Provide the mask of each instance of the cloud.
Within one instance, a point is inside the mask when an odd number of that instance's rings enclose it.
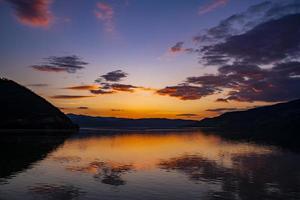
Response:
[[[134,92],[134,89],[139,88],[136,86],[125,84],[111,84],[111,89],[113,89],[115,91],[131,92]]]
[[[237,111],[242,109],[234,108],[216,108],[214,109],[208,109],[205,111],[214,112],[221,114],[232,111]]]
[[[228,100],[224,98],[219,98],[215,100],[217,101],[215,102],[219,102],[228,103]]]
[[[34,69],[34,70],[46,72],[60,72],[75,73],[79,70],[81,70],[85,68],[85,65],[88,65],[88,63],[83,61],[79,57],[75,55],[70,55],[72,56],[60,56],[62,57],[53,56],[43,59],[45,60],[44,64],[38,65],[33,65],[30,67]]]
[[[201,15],[205,14],[214,10],[218,8],[226,5],[229,1],[230,0],[210,0],[212,1],[208,4],[201,6],[198,11],[198,14]]]
[[[122,71],[123,70],[116,70],[103,75],[101,75],[100,78],[96,79],[95,82],[100,84],[99,88],[98,89],[90,90],[92,94],[113,94],[119,92],[134,92],[135,89],[151,90],[149,88],[145,88],[143,87],[127,84],[115,83],[121,81],[129,75],[127,73]]]
[[[286,15],[295,14],[299,13],[300,3],[296,1],[292,0],[286,0],[284,1],[265,1],[255,5],[249,7],[246,11],[235,14],[223,20],[216,26],[209,29],[194,37],[193,40],[198,43],[205,46],[205,43],[220,42],[226,40],[226,38],[236,35],[242,34],[248,31],[258,25],[267,21],[279,19]],[[201,46],[199,50],[201,50]]]
[[[48,87],[49,85],[50,84],[45,84],[39,83],[41,84],[29,84],[26,86],[33,87]]]
[[[184,50],[183,46],[184,42],[178,42],[168,50],[172,53],[176,53],[184,51]]]
[[[257,26],[243,34],[232,36],[225,40],[227,41],[202,48],[204,55],[203,59],[207,61],[208,64],[217,63],[224,64],[223,60],[227,63],[230,61],[239,61],[257,64],[268,64],[280,61],[286,59],[290,59],[299,56],[300,46],[300,14],[296,14],[292,15],[288,15],[279,19],[266,22]],[[219,62],[219,58],[223,58],[221,62]]]
[[[54,95],[56,96],[52,96],[51,98],[56,99],[76,99],[87,98],[96,97],[94,96],[90,96],[76,95]]]
[[[112,112],[121,112],[125,110],[122,109],[111,109]]]
[[[88,108],[90,107],[80,106],[82,107],[77,107],[77,109],[84,110],[90,109]]]
[[[188,113],[184,113],[182,114],[178,114],[175,116],[186,117],[198,117],[199,115],[198,114]]]
[[[114,94],[120,92],[128,92],[133,93],[137,89],[143,90],[146,91],[156,91],[156,89],[144,87],[142,86],[134,86],[136,85],[118,83],[128,76],[129,75],[125,72],[121,70],[116,70],[100,76],[100,78],[96,79],[95,82],[99,84],[98,89],[93,89],[89,91],[92,92],[90,93],[103,95],[108,94]]]
[[[182,100],[194,100],[199,99],[205,96],[210,95],[215,93],[215,91],[213,88],[197,86],[185,85],[178,85],[176,86],[169,86],[162,89],[156,91],[157,94],[161,95],[165,95],[173,97],[176,97]]]
[[[286,0],[288,1],[267,1],[250,7],[244,12],[233,15],[222,21],[218,25],[207,30],[193,38],[198,46],[199,62],[203,63],[209,66],[213,65],[217,67],[218,72],[214,74],[206,74],[198,76],[187,77],[185,81],[179,85],[171,86],[158,90],[158,94],[171,96],[184,100],[191,99],[189,100],[199,99],[205,96],[222,93],[224,96],[217,99],[217,102],[239,101],[248,102],[258,101],[271,102],[285,101],[300,98],[300,3],[296,1]]]
[[[122,79],[127,77],[129,75],[121,70],[114,70],[116,71],[109,72],[106,74],[105,75],[101,75],[100,78],[96,79],[95,82],[99,83],[105,81],[114,82],[118,82],[122,80]]]
[[[106,32],[113,33],[115,30],[114,18],[115,12],[111,5],[110,5],[106,3],[100,2],[96,4],[97,9],[95,10],[95,14],[96,18],[102,21],[104,25],[104,29]]]
[[[90,89],[91,93],[96,94],[113,94],[119,92],[134,92],[134,89],[140,88],[139,87],[127,84],[122,84],[116,83],[112,84],[108,83],[102,83],[103,87],[99,87],[99,89],[91,90]]]
[[[251,65],[243,63],[235,63],[231,65],[226,65],[219,68],[217,74],[212,74],[190,77],[187,78],[183,85],[171,86],[165,88],[157,91],[158,94],[176,97],[183,100],[195,100],[210,95],[219,93],[225,89],[230,91],[225,95],[226,97],[217,99],[218,102],[226,102],[232,100],[250,102],[256,101],[273,102],[290,100],[300,98],[300,62],[284,62],[282,63],[278,63],[269,68],[264,69],[256,65]]]
[[[168,53],[174,54],[183,53],[181,52],[194,53],[198,51],[199,50],[192,48],[185,48],[183,47],[184,43],[185,42],[177,42],[177,43],[170,48],[169,47]]]
[[[78,86],[75,86],[63,88],[63,89],[78,90],[89,90],[87,91],[92,90],[99,88],[97,87],[99,86],[94,85],[82,85]]]
[[[53,17],[49,9],[49,7],[52,2],[52,0],[30,0],[32,1],[26,0],[5,0],[8,2],[12,5],[15,10],[15,11],[17,18],[22,24],[37,27],[47,27],[51,22],[53,18]]]
[[[89,91],[93,94],[102,94],[100,95],[109,94],[113,94],[117,92],[110,90],[97,89],[95,90],[91,90]]]

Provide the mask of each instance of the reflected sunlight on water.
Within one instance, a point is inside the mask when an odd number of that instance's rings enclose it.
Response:
[[[9,177],[0,177],[0,199],[52,199],[100,199],[165,199],[270,199],[274,198],[281,199],[296,199],[300,194],[300,156],[295,153],[281,150],[272,146],[259,145],[252,143],[227,141],[217,136],[204,134],[200,131],[175,132],[138,132],[111,134],[99,131],[99,134],[88,134],[82,133],[66,140],[63,144],[43,158],[34,163],[31,167]]]

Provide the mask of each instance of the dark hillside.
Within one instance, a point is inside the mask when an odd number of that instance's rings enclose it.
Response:
[[[1,93],[0,102],[1,109],[0,120],[0,129],[72,129],[76,128],[76,127],[67,116],[58,109],[41,97],[37,95],[28,89],[22,86],[11,80],[4,79],[0,79],[0,95]]]

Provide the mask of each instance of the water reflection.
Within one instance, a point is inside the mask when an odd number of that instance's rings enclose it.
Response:
[[[30,192],[38,199],[60,200],[69,200],[78,198],[79,196],[85,194],[80,189],[71,185],[55,185],[41,184],[29,188]]]
[[[20,135],[12,135],[12,133],[4,134],[6,133],[1,133],[0,140],[0,185],[1,183],[1,177],[3,183],[3,179],[12,176],[17,173],[23,171],[31,166],[36,162],[45,158],[49,153],[53,151],[67,139],[68,135],[54,135],[42,133],[33,135],[28,135],[24,136]]]
[[[300,195],[300,154],[282,150],[274,146],[260,145],[254,143],[225,140],[217,136],[204,134],[200,131],[160,132],[121,132],[113,134],[101,131],[94,134],[81,133],[64,141],[64,139],[43,139],[34,142],[22,139],[20,152],[18,146],[4,148],[4,152],[13,151],[4,156],[9,159],[7,163],[1,159],[1,174],[5,174],[0,181],[0,200],[21,199],[72,199],[128,199],[152,199],[250,199],[297,199]],[[17,169],[8,167],[16,163],[21,163]]]
[[[83,172],[93,174],[95,179],[100,179],[102,183],[117,186],[126,184],[126,181],[122,179],[122,175],[129,172],[133,171],[133,166],[130,164],[124,164],[109,162],[103,162],[95,161],[90,163],[86,166],[82,167],[75,166],[71,167],[67,167],[66,169],[72,171]]]
[[[267,154],[263,155],[251,154],[246,155],[237,155],[232,158],[234,163],[233,167],[227,168],[213,161],[205,159],[199,156],[191,155],[185,155],[161,161],[159,164],[160,168],[168,171],[172,171],[174,170],[187,175],[190,180],[196,183],[203,182],[209,182],[221,185],[221,190],[217,191],[209,191],[209,199],[281,199],[297,199],[300,195],[300,167],[299,156],[288,156],[281,154]]]

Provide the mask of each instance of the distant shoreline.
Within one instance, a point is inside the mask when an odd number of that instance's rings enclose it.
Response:
[[[130,128],[132,127],[124,128],[106,128],[98,127],[100,128],[94,127],[83,127],[78,130],[89,131],[129,131],[127,132],[134,131],[154,131],[152,132],[160,131],[175,131],[182,130],[180,131],[195,130],[199,130],[202,128],[196,127],[187,127],[169,128],[158,128],[144,127]]]

